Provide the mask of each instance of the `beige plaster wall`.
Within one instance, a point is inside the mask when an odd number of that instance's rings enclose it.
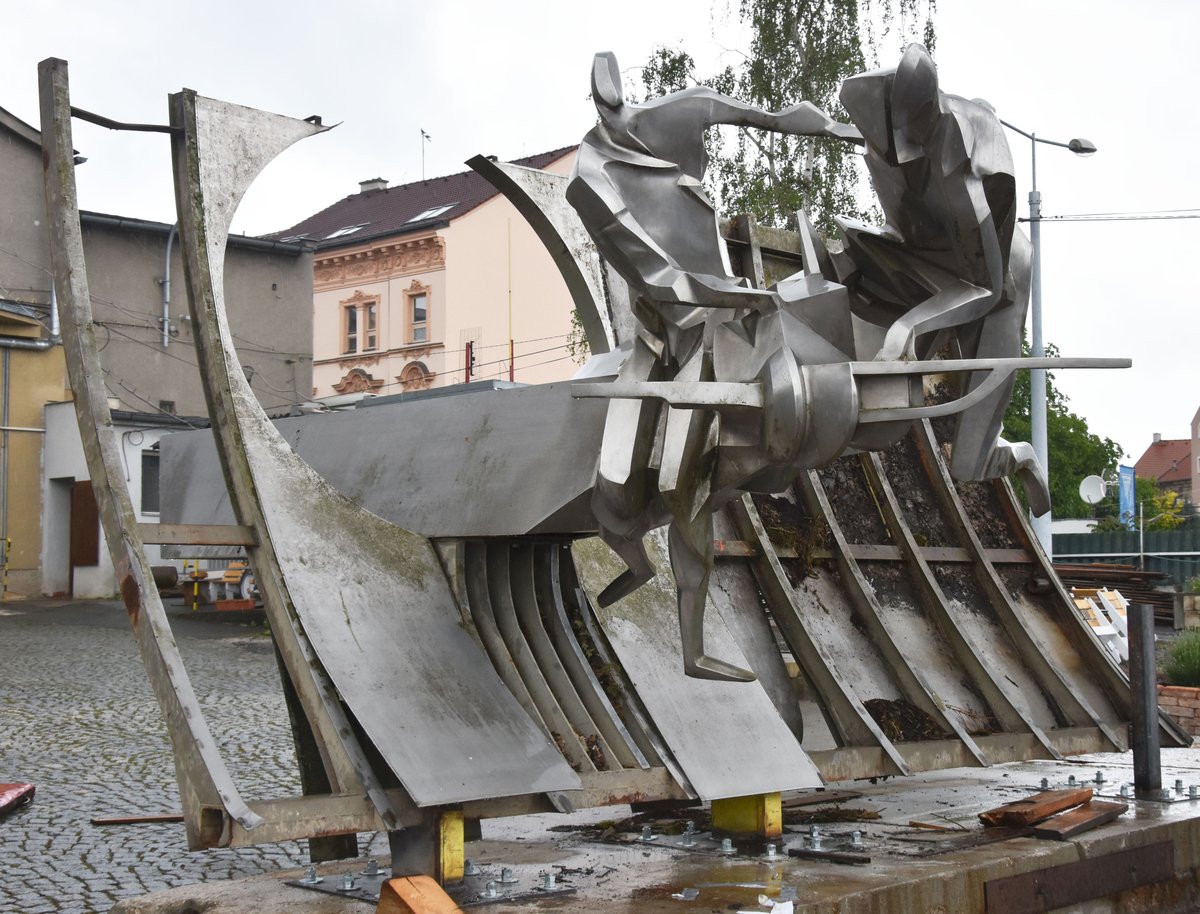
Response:
[[[456,382],[464,379],[464,342],[469,338],[477,340],[476,379],[508,379],[509,301],[509,237],[511,231],[511,311],[515,382],[544,383],[569,378],[579,366],[567,356],[566,344],[573,308],[568,290],[550,256],[530,226],[505,197],[495,197],[445,228],[447,271],[447,350],[458,350],[446,355]],[[574,162],[573,153],[545,170],[568,175]]]

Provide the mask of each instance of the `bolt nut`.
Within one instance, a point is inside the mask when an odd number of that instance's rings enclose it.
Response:
[[[342,878],[341,889],[343,891],[351,891],[355,889],[355,878],[353,874],[349,872],[343,874]]]
[[[1191,784],[1188,789],[1189,797],[1193,799],[1200,797],[1200,785]]]
[[[696,824],[694,820],[687,820],[685,827],[685,834],[691,835],[696,833]]]
[[[474,876],[479,875],[480,871],[474,861],[469,858],[464,861],[464,876]]]
[[[486,884],[484,894],[488,897],[496,897],[498,893],[497,890],[497,883],[493,880],[489,880]]]
[[[1073,774],[1068,777],[1068,785],[1072,786],[1076,786],[1076,778]]]
[[[511,867],[502,867],[499,882],[506,885],[516,883],[518,880]]]
[[[555,887],[555,874],[551,871],[544,871],[539,873],[540,887],[544,889],[551,889]]]
[[[1096,784],[1102,784],[1106,781],[1103,773],[1101,770],[1097,770],[1096,774],[1094,779]]]
[[[649,842],[654,840],[657,838],[653,833],[650,825],[645,825],[642,829],[640,840],[644,842]]]
[[[1176,779],[1174,786],[1176,793],[1184,793],[1184,783],[1182,779]]]
[[[316,866],[310,866],[305,869],[304,875],[300,882],[306,885],[315,885],[324,882],[323,877],[317,876]]]
[[[819,834],[810,836],[810,845],[812,850],[818,851],[822,849],[823,837]]]
[[[730,838],[722,838],[720,850],[722,854],[731,854],[735,852],[735,849]]]
[[[366,868],[363,872],[362,875],[373,877],[380,874],[380,869],[376,860],[372,858],[368,862]]]
[[[1042,790],[1048,789],[1049,785],[1048,778],[1042,777],[1040,782],[1040,786]]]
[[[773,858],[777,856],[777,845],[773,843],[768,843],[766,846],[766,857]]]
[[[858,830],[853,830],[851,838],[851,844],[856,847],[860,847],[862,844],[862,833]]]
[[[1122,784],[1120,788],[1120,796],[1125,797],[1129,797],[1129,786],[1126,784]]]
[[[1165,800],[1171,800],[1171,792],[1166,788],[1162,788],[1159,792],[1160,799]]]

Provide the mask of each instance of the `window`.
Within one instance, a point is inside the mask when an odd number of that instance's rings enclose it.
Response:
[[[158,453],[154,451],[143,451],[141,455],[141,512],[148,514],[156,514],[160,512],[159,486],[160,478],[159,474],[160,466]]]
[[[436,206],[425,210],[407,220],[406,223],[415,223],[431,219],[444,214],[457,205],[457,202],[449,204]]]
[[[409,300],[411,304],[411,342],[423,342],[428,340],[427,323],[427,296],[425,292],[410,295]]]
[[[351,299],[343,303],[343,354],[375,351],[378,347],[378,314],[379,300],[375,298],[368,299],[359,292]]]
[[[356,225],[346,226],[338,229],[326,236],[324,240],[329,240],[350,235],[369,225],[371,223],[365,223]],[[302,238],[306,236],[293,236],[297,238]]]

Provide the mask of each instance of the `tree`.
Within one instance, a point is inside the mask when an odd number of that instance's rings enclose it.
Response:
[[[1186,523],[1187,519],[1182,515],[1187,502],[1174,490],[1161,491],[1153,479],[1136,478],[1136,500],[1132,515],[1119,516],[1119,502],[1115,496],[1107,497],[1097,505],[1096,513],[1100,519],[1094,529],[1098,532],[1112,532],[1138,529],[1143,522],[1145,530],[1150,531],[1175,529]]]
[[[1094,509],[1079,497],[1078,486],[1086,476],[1113,470],[1125,453],[1118,443],[1109,438],[1102,438],[1090,431],[1086,420],[1069,410],[1068,399],[1054,384],[1054,374],[1047,371],[1047,441],[1050,466],[1048,470],[1053,513],[1057,517],[1091,517]],[[1016,381],[1003,425],[1004,438],[1015,441],[1031,441],[1029,372],[1024,370],[1017,373]],[[1046,344],[1046,356],[1059,356],[1059,350],[1052,344]],[[1030,352],[1026,341],[1022,354],[1028,356]]]
[[[810,101],[838,120],[849,120],[837,99],[842,79],[878,64],[880,44],[894,42],[896,57],[909,42],[920,39],[932,54],[936,40],[932,18],[937,0],[740,0],[739,17],[751,29],[751,46],[743,63],[706,78],[696,77],[694,59],[683,49],[656,48],[643,71],[643,84],[651,98],[698,83],[773,112],[802,101]],[[856,149],[847,143],[831,139],[790,137],[755,129],[738,130],[734,139],[714,130],[709,140],[709,190],[722,210],[730,214],[751,213],[762,223],[786,228],[797,210],[805,208],[822,234],[835,235],[834,214],[878,221],[872,208],[859,205],[860,176]]]

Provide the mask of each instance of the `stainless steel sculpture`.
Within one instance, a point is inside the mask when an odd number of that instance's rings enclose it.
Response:
[[[592,506],[601,535],[628,567],[599,597],[603,606],[628,594],[654,576],[642,542],[647,532],[668,522],[671,562],[676,581],[684,668],[697,677],[748,681],[754,674],[705,655],[702,618],[713,560],[713,512],[740,492],[781,492],[802,470],[823,465],[848,450],[880,450],[906,434],[911,419],[960,412],[951,467],[957,479],[981,480],[1021,472],[1038,513],[1048,505],[1045,483],[1028,444],[1012,445],[998,438],[1015,368],[1036,366],[1017,360],[1028,285],[1028,247],[1016,231],[1012,165],[999,123],[989,106],[940,93],[932,60],[914,44],[897,67],[846,80],[841,95],[857,126],[838,124],[807,102],[774,115],[696,87],[637,106],[623,102],[615,57],[598,53],[593,64],[592,91],[601,121],[584,139],[567,195],[604,256],[630,286],[639,330],[614,383],[577,386],[577,395],[611,398]],[[889,224],[880,230],[842,221],[846,249],[832,256],[806,225],[807,270],[763,290],[733,276],[711,203],[702,191],[705,128],[721,123],[862,142]],[[925,406],[921,375],[968,373],[964,397],[947,405]],[[915,362],[917,356],[949,343],[964,359]],[[1058,367],[1123,367],[1120,360],[1057,361]]]
[[[214,428],[163,439],[163,525],[135,524],[104,402],[78,231],[64,63],[43,64],[43,131],[56,280],[81,433],[136,636],[172,737],[191,847],[229,846],[388,829],[395,872],[456,876],[436,852],[444,822],[648,800],[715,800],[816,786],[824,781],[1123,748],[1130,701],[1127,679],[1075,613],[1001,479],[965,491],[950,477],[1001,473],[1007,459],[995,416],[1018,366],[1119,366],[1120,360],[1020,360],[1004,333],[1021,307],[1017,245],[1005,256],[1006,216],[979,223],[978,244],[1009,258],[1001,293],[955,261],[888,203],[889,230],[847,226],[847,253],[827,252],[813,233],[776,233],[769,256],[753,230],[742,241],[750,263],[781,254],[804,269],[768,288],[759,269],[745,281],[731,273],[725,232],[700,190],[703,125],[723,118],[852,140],[857,134],[805,105],[777,116],[699,91],[632,109],[621,104],[611,56],[601,56],[594,77],[605,119],[586,141],[571,194],[607,263],[589,249],[560,180],[482,162],[551,249],[599,351],[578,381],[268,422],[243,379],[225,318],[220,268],[229,220],[249,181],[279,151],[320,126],[183,93],[172,98],[172,132],[181,230],[201,372]],[[242,798],[192,693],[141,555],[141,542],[238,545],[252,558],[284,669],[298,743],[310,746],[302,797]],[[851,103],[885,176],[933,210],[944,207],[947,233],[974,219],[952,191],[1002,204],[1003,168],[979,163],[924,186],[871,130],[870,111]],[[931,162],[987,112],[937,94],[942,120],[920,153]],[[926,404],[921,376],[941,373],[968,379],[958,400]],[[926,361],[875,359],[899,321],[893,345],[952,356]],[[929,419],[959,415],[950,467]],[[894,112],[906,106],[887,73],[868,75]],[[926,302],[960,302],[969,281],[989,304],[933,309]],[[632,303],[614,294],[613,265],[630,285]],[[980,146],[965,163],[998,161],[1001,153]],[[1178,744],[1185,736],[1164,717],[1164,741]],[[921,724],[897,731],[890,708]],[[1050,581],[1050,592],[1027,592],[1030,577]],[[686,664],[673,663],[682,632]],[[929,90],[918,52],[916,81]]]

